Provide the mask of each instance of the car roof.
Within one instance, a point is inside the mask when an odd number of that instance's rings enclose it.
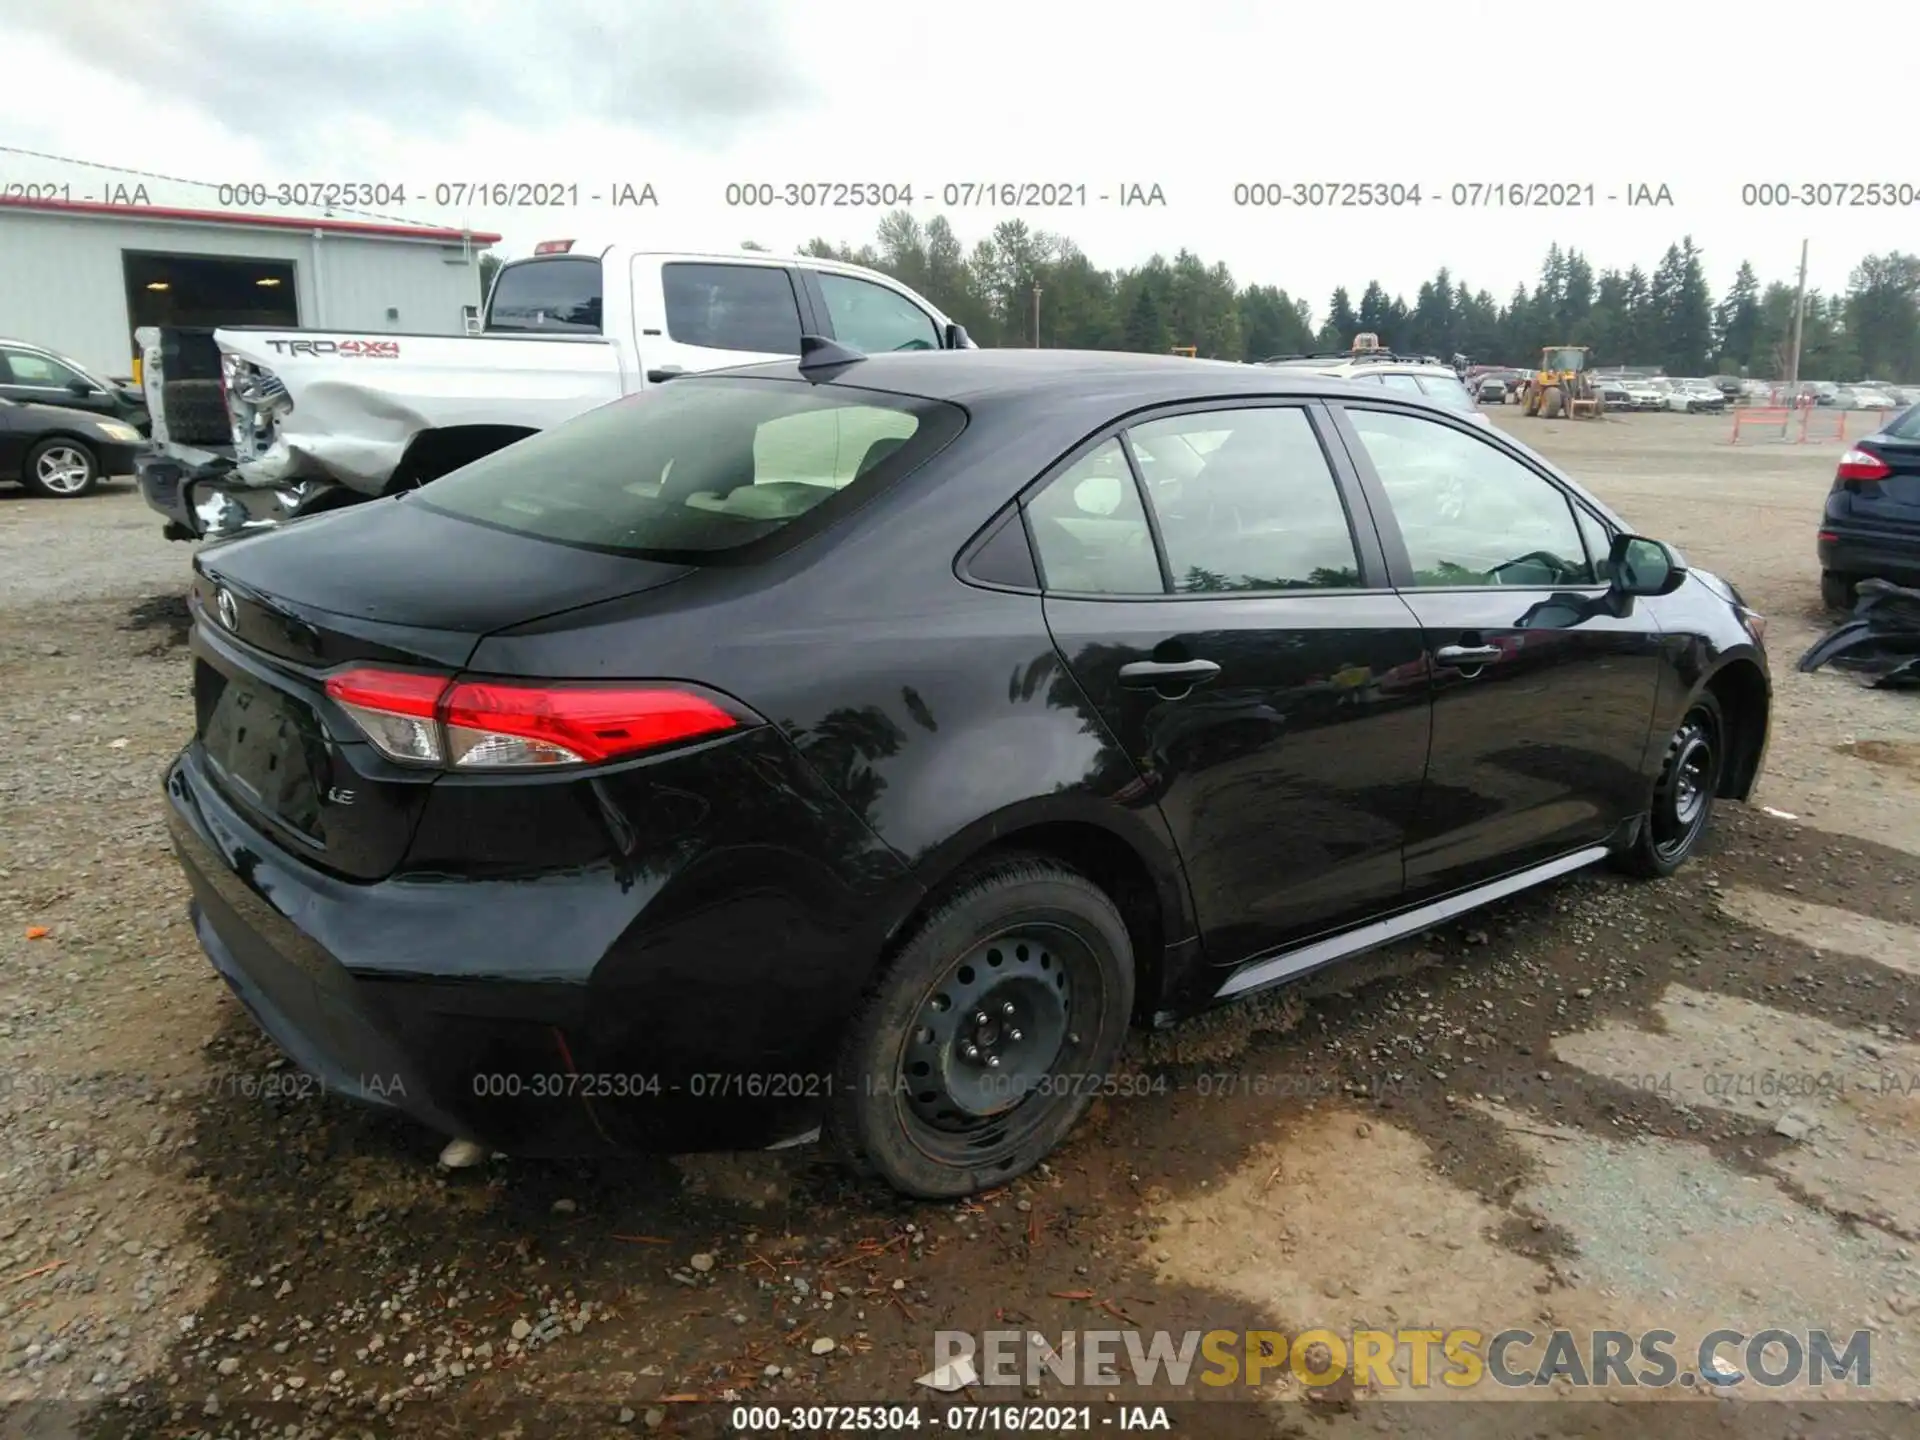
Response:
[[[1379,388],[1301,367],[1276,367],[1129,352],[1010,348],[953,351],[894,352],[871,355],[824,375],[830,383],[970,405],[997,402],[1030,402],[1039,407],[1083,402],[1112,416],[1146,405],[1215,398],[1270,395],[1380,398]],[[677,383],[730,377],[808,379],[796,360],[784,360],[689,375]],[[1453,412],[1434,404],[1436,413],[1452,416]]]
[[[1360,361],[1341,364],[1330,368],[1326,373],[1389,371],[1422,374],[1444,375],[1458,378],[1457,373],[1449,366],[1440,363],[1409,361]]]

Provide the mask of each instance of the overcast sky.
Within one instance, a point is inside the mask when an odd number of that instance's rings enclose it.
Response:
[[[944,211],[968,245],[1012,214],[1073,237],[1098,264],[1123,267],[1184,246],[1229,265],[1238,281],[1277,283],[1324,313],[1331,288],[1376,279],[1408,295],[1440,265],[1504,298],[1557,239],[1604,265],[1653,264],[1685,232],[1703,248],[1716,292],[1745,258],[1766,278],[1789,279],[1807,237],[1814,285],[1836,289],[1864,251],[1920,248],[1920,204],[1903,209],[1758,209],[1741,204],[1744,182],[1920,181],[1906,89],[1849,82],[1851,60],[1912,51],[1920,16],[1897,5],[1845,11],[1779,7],[1791,30],[1765,23],[1765,8],[1702,3],[1576,8],[1578,33],[1557,37],[1540,10],[1476,0],[1371,0],[1358,5],[1046,3],[913,4],[874,0],[272,0],[0,0],[0,144],[66,159],[0,154],[0,185],[65,183],[77,199],[141,177],[70,160],[177,178],[146,181],[152,203],[215,208],[219,181],[404,183],[404,217],[502,232],[510,255],[546,237],[628,238],[667,248],[796,247],[814,234],[855,244],[872,236],[873,212],[729,209],[728,182],[872,180],[915,187],[922,220]],[[1390,212],[1236,208],[1236,182],[1381,181],[1422,187],[1426,204]],[[495,181],[577,183],[584,203],[576,210],[437,209],[434,185]],[[1001,181],[1085,184],[1087,207],[1026,212],[941,206],[943,185]],[[1594,185],[1594,208],[1534,210],[1435,203],[1455,186],[1515,181]],[[659,208],[621,211],[585,199],[621,183],[654,185]],[[1130,184],[1162,187],[1165,207],[1125,208],[1096,198]],[[1628,207],[1636,185],[1670,189],[1671,208]]]

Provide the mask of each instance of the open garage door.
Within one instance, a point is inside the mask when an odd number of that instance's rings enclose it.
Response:
[[[243,325],[293,327],[299,324],[294,265],[288,261],[149,252],[125,251],[123,257],[131,330],[147,326],[208,328]]]

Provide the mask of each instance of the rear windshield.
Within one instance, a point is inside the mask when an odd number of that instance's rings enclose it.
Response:
[[[501,268],[493,286],[485,329],[498,332],[601,333],[603,286],[601,263],[597,257],[559,256],[513,263]]]
[[[945,403],[857,389],[766,380],[688,378],[600,408],[448,473],[418,491],[418,502],[443,513],[538,538],[595,549],[694,563],[744,551],[808,518],[824,523],[913,469],[953,438],[965,424],[965,412]]]
[[[1887,433],[1902,439],[1920,440],[1920,405],[1906,410],[1884,428]]]

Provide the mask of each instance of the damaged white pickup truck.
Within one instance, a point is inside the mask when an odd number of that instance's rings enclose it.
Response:
[[[259,328],[145,328],[136,333],[153,430],[152,447],[139,461],[139,482],[149,505],[165,517],[168,537],[193,541],[274,526],[303,515],[400,493],[582,412],[687,373],[798,355],[802,334],[824,336],[861,351],[974,348],[965,331],[916,292],[875,271],[814,257],[780,257],[758,252],[703,256],[553,240],[501,268],[488,299],[480,334],[468,336],[355,333]]]

